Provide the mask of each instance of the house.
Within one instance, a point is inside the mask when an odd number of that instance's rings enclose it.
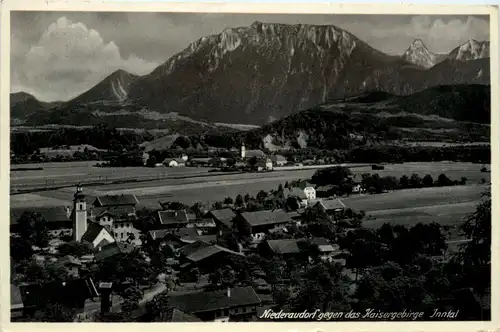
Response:
[[[129,205],[119,205],[115,206],[93,207],[91,211],[91,218],[112,233],[117,241],[123,242],[128,240],[132,233],[133,234],[134,242],[139,242],[140,232],[137,228],[134,227],[134,222],[137,218],[136,213],[135,206]]]
[[[272,161],[274,165],[279,166],[283,166],[287,164],[287,160],[284,156],[280,155],[274,155],[271,157],[271,161]]]
[[[215,232],[215,231],[217,227],[216,223],[212,218],[208,218],[196,219],[196,217],[192,219],[191,218],[187,226],[189,228],[195,228],[204,232]]]
[[[260,249],[261,253],[265,256],[274,255],[281,255],[287,257],[295,256],[300,254],[301,250],[299,246],[299,242],[304,240],[294,239],[279,239],[275,240],[267,240],[260,245]]]
[[[236,215],[231,209],[226,208],[226,209],[213,210],[209,212],[208,216],[212,218],[215,222],[217,226],[219,229],[226,228],[232,228],[233,226],[233,220],[235,219]]]
[[[81,239],[81,243],[87,243],[93,249],[97,249],[111,243],[115,242],[114,238],[108,230],[104,227],[97,223],[92,222],[88,224],[87,231],[83,235]]]
[[[23,208],[10,208],[10,229],[11,233],[18,233],[20,226],[17,222],[24,213],[39,213],[46,223],[48,229],[49,235],[56,237],[66,235],[72,235],[72,229],[73,227],[71,217],[71,212],[69,207],[59,206],[54,207]]]
[[[308,186],[303,189],[305,194],[307,198],[307,200],[311,201],[312,200],[316,200],[316,190],[315,188],[311,186]]]
[[[70,308],[74,308],[78,312],[82,312],[84,308],[86,300],[98,297],[99,293],[92,279],[90,278],[79,278],[81,279],[68,280],[63,282],[57,281],[46,283],[26,284],[18,286],[22,301],[23,307],[23,313],[22,317],[17,317],[14,321],[22,322],[26,317],[31,315],[40,309],[44,308],[49,303],[58,303]],[[16,302],[19,302],[18,295],[16,292]]]
[[[266,170],[269,171],[273,170],[273,163],[270,158],[262,158],[258,159],[255,165],[257,171],[262,171]]]
[[[181,310],[177,308],[171,308],[164,312],[160,314],[160,317],[152,318],[147,310],[145,305],[141,305],[137,310],[132,311],[131,315],[132,321],[137,322],[153,322],[160,323],[158,322],[169,323],[179,323],[186,322],[184,323],[195,322],[202,322],[200,319]]]
[[[72,277],[77,278],[79,277],[80,271],[82,264],[79,260],[74,257],[70,255],[66,255],[58,260],[58,264],[64,267],[69,275]]]
[[[303,189],[296,187],[292,187],[294,188],[285,188],[283,192],[283,197],[288,200],[288,199],[293,198],[297,200],[298,204],[302,207],[306,207],[307,206],[308,198],[306,194]]]
[[[273,229],[280,228],[284,228],[292,222],[292,221],[286,212],[280,208],[276,210],[270,210],[242,213],[235,218],[235,222],[238,229],[244,234],[250,232],[250,236],[252,237],[253,241],[258,242],[264,239],[266,233]]]
[[[176,229],[162,229],[149,231],[148,234],[149,238],[156,241],[160,241],[166,243],[170,243],[176,246],[183,245],[194,242],[198,240],[201,234],[196,228],[188,227]]]
[[[332,185],[326,185],[324,186],[320,186],[315,189],[317,198],[325,198],[332,197],[335,193],[335,187]]]
[[[312,244],[316,245],[318,249],[319,253],[320,260],[332,262],[334,260],[334,256],[340,253],[340,249],[339,245],[335,244],[330,244],[330,242],[325,238],[314,238],[310,240]]]
[[[223,261],[225,257],[231,256],[231,255],[243,257],[243,254],[233,251],[221,246],[217,245],[212,245],[208,246],[202,245],[199,249],[194,251],[190,251],[189,255],[186,256],[186,251],[178,251],[181,255],[181,260],[185,263],[181,265],[181,269],[188,269],[191,267],[195,266],[201,271],[206,273],[210,273],[217,269],[221,261]]]
[[[352,187],[352,193],[361,193],[365,191],[363,189],[361,183],[357,182],[355,182]]]
[[[336,220],[341,218],[343,215],[346,208],[345,204],[340,200],[340,199],[336,198],[335,199],[323,200],[317,202],[313,207],[318,208],[324,212],[328,215],[332,217]]]
[[[184,167],[186,166],[186,162],[184,159],[180,158],[166,158],[163,162],[164,165],[170,167]]]
[[[156,217],[157,221],[157,225],[155,225],[155,228],[160,229],[169,229],[187,227],[191,220],[189,214],[184,210],[165,210],[163,211],[158,211]]]
[[[93,207],[101,207],[122,206],[133,206],[135,209],[135,206],[140,203],[135,195],[127,194],[123,194],[119,195],[108,195],[96,197],[95,201],[92,203]]]
[[[204,166],[204,167],[211,166],[211,164],[212,158],[193,158],[189,160],[189,165],[193,167],[197,167]]]
[[[108,244],[101,247],[94,255],[94,261],[99,262],[115,255],[122,253],[122,251],[120,247],[117,242],[113,242],[113,243]]]
[[[169,305],[199,318],[203,321],[221,322],[238,321],[249,321],[257,314],[257,308],[261,305],[262,301],[251,286],[239,287],[209,292],[203,292],[191,293],[173,296],[169,297]]]

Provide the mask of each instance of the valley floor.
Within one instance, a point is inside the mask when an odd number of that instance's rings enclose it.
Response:
[[[226,174],[216,176],[209,176],[208,169],[200,168],[164,168],[160,170],[153,168],[119,168],[113,169],[91,167],[92,163],[79,163],[43,164],[44,171],[12,172],[11,186],[24,185],[38,182],[46,177],[68,182],[82,173],[93,176],[137,177],[154,175],[155,171],[169,174],[155,181],[125,183],[84,187],[89,199],[99,195],[128,193],[137,195],[141,205],[154,209],[159,208],[159,202],[178,201],[191,205],[197,202],[210,204],[216,201],[221,201],[226,197],[249,194],[254,196],[261,190],[267,191],[278,188],[279,184],[300,179],[309,179],[314,173],[316,169],[278,171],[263,173]],[[429,162],[386,165],[384,170],[372,171],[371,167],[356,165],[351,170],[359,179],[363,173],[377,173],[381,176],[394,176],[398,178],[404,175],[418,174],[422,177],[429,173],[435,180],[442,172],[454,181],[466,176],[468,185],[463,186],[443,187],[401,190],[377,195],[355,195],[342,199],[346,205],[356,211],[364,210],[366,214],[365,226],[376,228],[387,222],[409,225],[421,222],[437,222],[449,225],[459,222],[468,214],[474,211],[475,206],[481,197],[481,193],[487,190],[487,186],[479,184],[483,178],[487,184],[490,180],[490,173],[479,172],[482,165],[467,163],[445,162]],[[10,203],[12,208],[70,205],[74,188],[69,187],[61,189],[11,195]],[[185,178],[173,178],[182,174]],[[35,167],[33,164],[25,167]]]

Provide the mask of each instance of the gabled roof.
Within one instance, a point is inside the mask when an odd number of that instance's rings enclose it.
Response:
[[[277,254],[292,254],[299,253],[300,249],[298,245],[299,240],[297,239],[281,239],[277,240],[267,240],[267,243],[271,249],[271,250]]]
[[[88,225],[87,231],[84,233],[81,239],[82,241],[86,241],[92,243],[102,231],[108,232],[109,233],[104,227],[97,223],[91,222]]]
[[[170,308],[169,310],[162,315],[161,320],[163,322],[201,322],[201,319],[200,319],[185,312],[177,308]]]
[[[177,162],[179,164],[183,164],[187,162],[184,159],[180,158],[165,158],[163,162],[163,164],[168,164],[173,161]]]
[[[212,246],[208,243],[203,241],[196,241],[196,242],[186,245],[179,249],[179,253],[184,256],[188,256],[197,251],[203,248],[206,248]]]
[[[319,186],[316,188],[316,192],[327,192],[331,191],[334,187],[333,185],[327,185],[323,186]]]
[[[286,162],[287,160],[284,156],[280,155],[273,155],[271,158],[272,161],[275,162]]]
[[[309,241],[314,244],[318,247],[318,248],[320,252],[333,252],[339,250],[339,246],[335,244],[331,245],[327,238],[314,238]]]
[[[40,213],[41,215],[47,223],[56,222],[69,222],[71,221],[68,215],[68,212],[66,208],[61,206],[54,207],[43,207],[31,208],[33,207],[27,208],[10,208],[10,224],[17,224],[17,222],[23,213]]]
[[[249,158],[254,157],[264,157],[267,155],[261,150],[246,150],[245,153],[245,157]]]
[[[199,235],[196,229],[192,227],[185,227],[187,228],[172,229],[174,230],[169,229],[155,230],[149,231],[149,233],[150,237],[154,240],[159,240],[170,234],[171,235],[181,239],[183,238],[194,239],[192,240],[198,239]]]
[[[168,211],[158,211],[158,221],[162,224],[172,224],[187,223],[190,221],[188,215],[185,210],[176,211],[170,210],[166,210]]]
[[[228,249],[218,245],[211,245],[211,246],[203,248],[200,249],[192,253],[189,256],[185,257],[190,261],[194,262],[198,262],[221,252],[225,252],[231,254],[243,256],[242,254]]]
[[[292,197],[296,197],[300,199],[307,199],[307,195],[305,193],[303,189],[296,187],[292,188],[288,188],[284,189],[283,193],[285,198]]]
[[[70,255],[67,255],[59,259],[58,263],[63,265],[66,266],[68,265],[81,266],[82,264],[79,260],[74,257]]]
[[[213,210],[209,212],[214,218],[222,223],[227,226],[232,226],[231,222],[236,216],[236,214],[230,209],[226,208],[226,209]]]
[[[117,206],[95,207],[92,210],[93,215],[97,217],[98,218],[103,216],[107,214],[112,216],[116,218],[128,218],[135,215],[135,211],[134,206],[130,205],[119,205]]]
[[[261,300],[252,287],[248,286],[249,287],[243,287],[231,288],[229,298],[226,290],[207,292],[201,292],[185,294],[170,297],[169,302],[171,306],[192,314],[214,311],[214,310],[227,309],[244,306],[256,306],[260,304]]]
[[[139,202],[135,195],[129,194],[124,194],[120,195],[112,195],[100,196],[95,199],[94,204],[93,202],[94,207],[110,206],[129,205],[135,205],[139,204]]]
[[[97,261],[101,261],[110,257],[114,256],[114,255],[122,253],[121,249],[118,244],[118,243],[114,242],[101,247],[101,250],[95,253],[94,258]]]
[[[276,210],[270,210],[251,212],[246,212],[241,214],[241,217],[248,222],[251,226],[270,225],[283,223],[287,223],[292,222],[290,218],[284,210],[280,209]]]
[[[317,203],[318,204],[319,204],[326,210],[333,210],[342,209],[346,208],[345,204],[339,199],[338,198],[336,199],[326,200],[322,200]]]

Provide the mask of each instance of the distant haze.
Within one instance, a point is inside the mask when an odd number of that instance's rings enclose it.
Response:
[[[105,77],[118,69],[123,69],[133,74],[141,75],[146,74],[197,39],[206,35],[219,33],[226,28],[251,25],[253,21],[300,24],[335,25],[350,32],[373,47],[388,54],[402,54],[415,39],[421,39],[432,53],[446,53],[470,39],[489,40],[489,17],[473,16],[346,15],[259,15],[237,14],[147,13],[106,13],[88,12],[84,13],[60,12],[11,12],[11,92],[25,91],[44,101],[68,100],[92,87]]]

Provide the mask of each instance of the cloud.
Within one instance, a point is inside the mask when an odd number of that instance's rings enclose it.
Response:
[[[342,27],[368,42],[373,46],[390,53],[401,54],[411,41],[418,38],[423,40],[430,50],[437,53],[448,53],[453,49],[470,39],[485,40],[489,40],[489,21],[481,18],[471,16],[458,18],[449,18],[426,16],[420,15],[418,16],[413,16],[409,22],[396,27],[388,22],[384,23],[383,19],[376,22],[364,22],[360,21],[349,23],[341,24]]]
[[[32,45],[25,54],[14,54],[13,61],[12,86],[17,89],[34,90],[38,92],[36,96],[43,100],[67,100],[87,90],[117,69],[123,69],[134,74],[142,75],[148,73],[158,66],[158,63],[146,61],[132,54],[127,57],[123,58],[118,47],[113,41],[105,43],[98,31],[89,28],[81,22],[73,22],[65,17],[61,17],[48,27],[36,44]],[[15,53],[14,47],[11,53]]]

